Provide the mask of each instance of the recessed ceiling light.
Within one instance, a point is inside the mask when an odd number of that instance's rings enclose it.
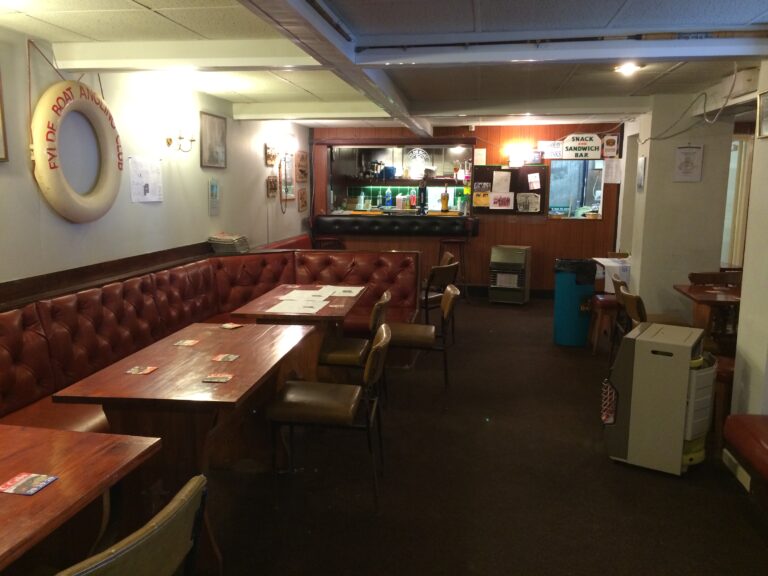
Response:
[[[461,117],[465,117],[468,115],[466,114],[459,114],[456,116]]]
[[[638,65],[633,62],[627,62],[623,64],[614,68],[615,71],[627,77],[631,76],[644,67],[643,65]]]

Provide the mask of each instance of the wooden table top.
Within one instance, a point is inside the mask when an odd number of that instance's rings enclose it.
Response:
[[[226,329],[218,324],[199,323],[190,325],[151,345],[97,372],[54,394],[53,401],[58,402],[91,403],[118,405],[143,402],[187,404],[199,406],[210,405],[235,407],[243,401],[277,370],[282,359],[315,328],[308,326],[287,326],[247,324],[235,329]],[[204,377],[215,373],[227,373],[233,376],[228,382],[203,383]],[[146,374],[128,374],[127,370],[138,366],[156,366],[156,370]],[[214,355],[235,354],[238,358],[231,362],[213,361]],[[196,344],[189,346],[175,345],[183,340],[198,340]]]
[[[160,439],[156,438],[82,432],[4,425],[0,425],[1,448],[0,453],[0,484],[23,472],[58,476],[56,480],[33,495],[0,493],[0,570],[2,570],[96,498],[160,449]]]
[[[354,306],[363,294],[365,289],[359,291],[356,295],[346,296],[331,296],[326,299],[328,303],[318,311],[297,312],[270,311],[273,307],[281,303],[283,297],[295,290],[317,290],[323,288],[323,285],[304,285],[282,284],[232,312],[233,316],[251,317],[261,322],[272,322],[280,324],[292,323],[301,324],[325,324],[340,323]],[[338,288],[359,288],[341,286]]]
[[[689,298],[698,304],[702,304],[712,306],[728,306],[740,303],[740,286],[724,286],[702,285],[679,284],[673,286],[675,290]]]

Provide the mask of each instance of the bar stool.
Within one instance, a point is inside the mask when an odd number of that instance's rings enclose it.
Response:
[[[601,334],[603,333],[605,323],[608,322],[608,335],[611,342],[613,338],[613,331],[619,308],[619,304],[614,294],[601,293],[593,295],[591,302],[591,308],[592,312],[591,325],[592,355],[596,354]]]

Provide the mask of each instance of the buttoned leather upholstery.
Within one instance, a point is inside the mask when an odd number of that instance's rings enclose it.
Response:
[[[327,251],[296,251],[296,283],[301,284],[326,284],[366,286],[366,291],[345,319],[343,327],[345,335],[367,337],[370,333],[369,323],[371,309],[385,291],[390,290],[391,298],[387,312],[388,321],[410,322],[416,313],[418,300],[418,254],[413,252],[383,252]]]
[[[350,314],[350,326],[358,325],[359,334],[368,334],[371,309],[384,291],[389,289],[393,297],[387,316],[396,322],[410,322],[415,315],[418,290],[418,252],[351,252],[278,250],[260,253],[215,257],[44,300],[0,314],[0,423],[89,431],[108,431],[108,423],[100,405],[52,403],[53,393],[162,338],[193,322],[218,322],[229,320],[229,312],[283,283],[326,283],[367,286],[367,291]]]
[[[215,279],[215,283],[218,300],[218,313],[224,313],[230,312],[282,284],[295,283],[294,264],[294,253],[290,251],[280,251],[218,258],[211,258]]]

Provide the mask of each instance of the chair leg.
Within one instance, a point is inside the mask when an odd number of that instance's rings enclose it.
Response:
[[[443,358],[444,380],[444,388],[447,393],[449,385],[448,378],[448,352],[447,347],[444,341],[443,348]]]
[[[378,474],[375,451],[373,449],[373,445],[371,435],[371,424],[370,421],[367,430],[367,440],[369,452],[371,459],[373,476],[374,498],[375,509],[378,513],[379,507],[379,497]]]
[[[289,424],[289,470],[292,474],[295,471],[294,466],[294,428],[293,424]]]
[[[602,329],[603,315],[603,310],[599,307],[596,314],[594,318],[594,325],[592,331],[592,354],[596,355]]]

